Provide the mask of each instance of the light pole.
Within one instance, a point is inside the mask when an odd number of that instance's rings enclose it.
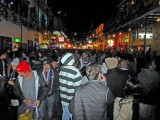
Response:
[[[144,39],[144,55],[146,55],[146,36],[147,26],[145,26],[145,30]]]

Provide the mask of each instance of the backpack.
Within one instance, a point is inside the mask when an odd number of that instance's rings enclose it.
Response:
[[[114,102],[113,117],[114,119],[112,120],[132,120],[133,111],[132,107],[133,105],[133,96],[132,95],[127,97],[122,98],[122,99],[117,97]]]

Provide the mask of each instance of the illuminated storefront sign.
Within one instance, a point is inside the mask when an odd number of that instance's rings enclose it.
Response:
[[[21,43],[21,39],[19,38],[14,38],[14,42],[17,43]]]
[[[146,39],[151,39],[153,35],[151,34],[153,33],[147,33],[146,35]],[[143,33],[139,33],[139,39],[143,39],[145,34]]]
[[[63,36],[59,36],[58,38],[59,42],[64,42],[64,37]]]
[[[108,42],[108,46],[112,46],[111,47],[114,45],[114,41],[112,39],[107,41]]]
[[[52,34],[51,39],[55,40],[57,38],[55,37],[57,36],[53,35]]]

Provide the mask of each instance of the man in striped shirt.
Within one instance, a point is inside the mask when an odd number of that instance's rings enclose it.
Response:
[[[62,106],[63,111],[62,116],[62,120],[70,120],[71,116],[71,115],[68,109],[69,104],[71,100],[74,95],[76,88],[81,85],[82,81],[82,79],[80,71],[74,66],[75,60],[74,54],[70,53],[66,53],[62,58],[61,60],[62,66],[59,74],[60,86],[60,94]]]

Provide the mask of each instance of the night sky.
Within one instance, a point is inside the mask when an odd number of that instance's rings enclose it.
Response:
[[[106,23],[110,18],[114,17],[117,10],[117,6],[121,0],[110,0],[112,1],[99,0],[95,1],[91,0],[66,0],[62,1],[58,0],[49,0],[48,2],[50,7],[52,7],[52,10],[55,15],[57,15],[57,12],[60,11],[62,12],[58,15],[64,16],[64,19],[67,27],[68,33],[75,32],[79,35],[86,33],[92,28],[94,29],[98,27],[101,23]],[[65,16],[66,14],[66,18]]]

